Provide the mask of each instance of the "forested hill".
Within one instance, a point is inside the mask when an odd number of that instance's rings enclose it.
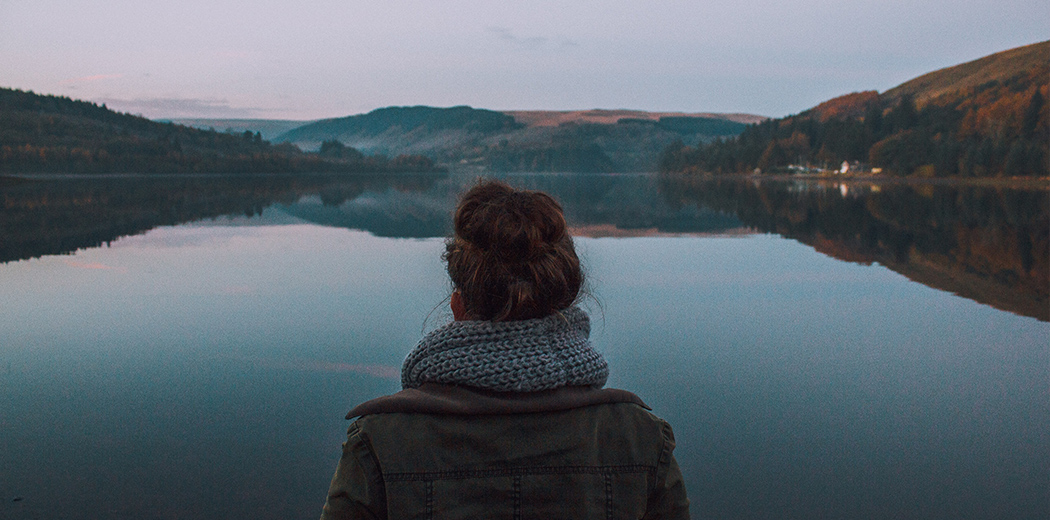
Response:
[[[1050,42],[1040,42],[926,74],[880,94],[874,91],[855,93],[832,99],[800,114],[754,124],[735,138],[690,146],[675,144],[665,149],[660,158],[660,171],[678,173],[749,173],[757,169],[763,173],[790,173],[838,170],[843,162],[850,162],[850,171],[867,173],[880,167],[885,174],[901,176],[952,177],[1047,176],[1050,141],[1050,106],[1047,101],[1050,78]]]
[[[228,134],[151,121],[145,118],[112,111],[104,105],[0,87],[0,173],[266,173],[434,171],[433,162],[423,157],[367,157],[343,146],[331,143],[322,154],[306,153],[291,145],[274,145],[266,141],[257,133]]]
[[[503,112],[460,106],[448,108],[416,106],[383,108],[364,114],[314,122],[277,136],[276,141],[293,143],[307,150],[331,139],[367,152],[389,154],[406,153],[421,154],[454,167],[479,171],[534,171],[603,172],[652,171],[661,150],[676,140],[706,140],[738,134],[747,126],[733,119],[753,121],[765,118],[743,114],[718,115],[662,114],[621,110],[598,110],[563,112],[531,111]]]
[[[448,108],[440,108],[425,106],[379,108],[366,114],[323,120],[307,124],[289,131],[279,137],[280,141],[320,143],[327,140],[336,139],[344,142],[348,140],[374,138],[384,134],[426,131],[457,130],[468,132],[488,133],[519,128],[523,126],[515,122],[514,118],[495,111],[459,106]]]

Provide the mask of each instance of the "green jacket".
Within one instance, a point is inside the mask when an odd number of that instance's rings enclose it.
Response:
[[[675,443],[670,425],[652,414],[636,395],[620,390],[567,387],[541,392],[510,394],[428,383],[420,387],[370,401],[352,410],[347,418],[361,416],[351,426],[323,511],[321,519],[466,519],[489,518],[526,519],[674,519],[690,517],[683,479],[672,454]]]

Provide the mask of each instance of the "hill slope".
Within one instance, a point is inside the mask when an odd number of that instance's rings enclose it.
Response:
[[[579,172],[652,171],[659,151],[676,140],[709,140],[719,136],[732,136],[742,131],[746,125],[738,121],[755,121],[763,118],[744,114],[709,117],[677,113],[662,114],[621,110],[616,111],[598,110],[561,112],[545,111],[520,111],[502,112],[464,107],[441,108],[416,106],[412,107],[388,107],[365,114],[315,122],[290,131],[278,137],[279,141],[293,143],[305,149],[312,149],[331,139],[371,153],[391,154],[402,153],[421,154],[458,168],[482,171],[562,171]]]
[[[911,96],[918,107],[945,96],[963,95],[967,92],[987,83],[1025,75],[1031,73],[1045,77],[1050,74],[1050,42],[1041,42],[1008,50],[955,66],[942,69],[917,77],[889,90],[882,94],[883,99],[890,102],[896,101],[905,96]]]
[[[622,109],[618,110],[594,109],[590,110],[562,111],[524,110],[502,111],[513,118],[529,127],[542,126],[559,126],[565,124],[583,124],[587,123],[604,124],[614,124],[623,119],[649,120],[656,121],[665,117],[681,117],[726,120],[738,123],[751,124],[763,121],[766,117],[749,114],[740,114],[665,112],[652,112]]]
[[[894,175],[986,177],[995,176],[1047,176],[1050,138],[1050,106],[1046,103],[1050,73],[1050,42],[1043,42],[999,53],[921,76],[881,94],[871,91],[849,94],[828,101],[799,114],[754,125],[733,140],[665,148],[661,158],[661,170],[666,172],[735,173],[759,171],[781,173],[795,171],[836,170],[842,162],[855,163],[849,168],[867,172],[867,163]]]
[[[497,112],[462,106],[447,108],[439,108],[424,106],[382,108],[364,114],[313,122],[291,130],[279,136],[278,141],[294,142],[307,149],[324,141],[334,139],[361,149],[383,151],[391,149],[408,147],[419,138],[444,133],[466,136],[477,134],[483,135],[522,127],[511,117]]]
[[[304,153],[292,145],[274,145],[262,139],[259,133],[228,134],[151,121],[141,117],[115,112],[102,105],[55,96],[40,95],[19,90],[0,88],[0,173],[256,173],[429,171],[435,168],[430,161],[422,157],[368,158],[341,147],[330,148],[325,156]]]

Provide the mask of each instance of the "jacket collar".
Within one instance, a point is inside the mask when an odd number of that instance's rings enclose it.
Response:
[[[420,386],[368,401],[355,407],[347,414],[346,419],[372,414],[395,413],[420,413],[446,415],[492,415],[549,412],[566,410],[599,404],[632,403],[650,409],[639,397],[628,391],[616,389],[601,389],[585,386],[565,386],[549,390],[533,392],[499,392],[469,387],[434,383],[425,383]]]

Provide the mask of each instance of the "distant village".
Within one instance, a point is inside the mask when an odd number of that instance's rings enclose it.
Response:
[[[882,173],[884,169],[877,167],[873,168],[870,164],[858,161],[843,161],[838,168],[833,168],[826,166],[815,166],[811,164],[791,164],[786,167],[789,173],[797,175],[817,175],[826,176],[830,175],[839,176],[872,175],[878,175]],[[761,173],[761,171],[756,169],[755,173]]]

